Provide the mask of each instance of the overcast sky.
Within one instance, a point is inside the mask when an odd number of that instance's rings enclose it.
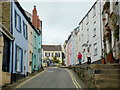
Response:
[[[38,12],[38,14],[39,16],[43,23],[42,22],[43,28],[43,44],[48,44],[50,45],[59,44],[63,45],[65,40],[67,40],[68,36],[71,32],[72,31],[77,27],[80,21],[88,11],[91,7],[95,1],[96,0],[79,0],[79,3],[78,0],[74,0],[74,2],[71,0],[49,0],[49,3],[48,0],[44,0],[44,2],[36,0],[34,3],[35,0],[29,0],[30,2],[27,0],[23,2],[23,0],[19,0],[21,5],[22,5],[23,9],[27,10],[28,12],[32,13],[33,7],[35,4]],[[65,2],[60,2],[62,1],[67,1]],[[82,2],[83,1],[85,2]]]

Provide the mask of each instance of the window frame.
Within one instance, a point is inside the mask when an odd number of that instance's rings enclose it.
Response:
[[[16,52],[16,57],[15,57],[15,61],[17,62],[15,63],[15,70],[16,72],[19,72],[19,73],[22,72],[22,67],[23,67],[22,61],[23,62],[23,49],[17,45],[16,45],[16,49],[15,49],[16,51],[15,52]],[[17,49],[19,50],[18,52],[20,53],[17,53]],[[18,66],[18,62],[17,61],[19,61],[19,66]],[[19,57],[19,60],[16,59]],[[22,55],[19,57],[19,55]],[[21,51],[21,54],[20,54]],[[19,70],[18,67],[19,67]],[[18,57],[17,56],[18,55]],[[19,54],[19,55],[18,54]],[[21,60],[20,60],[21,59]],[[21,67],[21,68],[20,68]]]
[[[15,28],[20,34],[21,32],[21,18],[19,14],[18,14],[16,10],[15,11]],[[19,26],[18,27],[18,25],[19,25]]]
[[[27,40],[28,38],[27,26],[23,20],[23,35]]]

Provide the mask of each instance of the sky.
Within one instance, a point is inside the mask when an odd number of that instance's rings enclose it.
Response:
[[[59,45],[59,44],[63,45],[65,40],[67,40],[67,39],[71,32],[72,31],[77,27],[79,23],[88,11],[92,6],[94,4],[95,0],[63,0],[24,0],[24,3],[23,0],[18,0],[23,8],[24,9],[30,13],[32,14],[32,11],[35,4],[39,16],[42,21],[42,32],[43,36],[42,37],[43,39],[42,44],[45,45]]]

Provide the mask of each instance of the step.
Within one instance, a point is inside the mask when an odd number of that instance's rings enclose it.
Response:
[[[107,69],[119,69],[120,71],[120,65],[118,64],[95,64],[90,66],[93,68],[94,68],[94,70]]]
[[[120,75],[118,74],[95,74],[95,75],[94,79],[97,80],[115,80],[120,79]]]
[[[100,88],[100,90],[104,90],[102,89],[107,90],[113,90],[116,89],[114,90],[119,90],[119,88],[120,86],[116,85],[96,85],[97,88]]]
[[[120,85],[120,81],[118,79],[116,80],[96,80],[95,83],[97,85]]]
[[[120,70],[116,69],[102,69],[98,70],[95,70],[95,74],[120,74]]]

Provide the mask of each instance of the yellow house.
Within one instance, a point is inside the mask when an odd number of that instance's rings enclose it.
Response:
[[[42,45],[43,52],[42,50],[43,54],[42,52],[42,58],[43,62],[46,60],[51,60],[52,61],[56,55],[56,58],[59,60],[59,64],[62,64],[62,46],[60,45]]]

